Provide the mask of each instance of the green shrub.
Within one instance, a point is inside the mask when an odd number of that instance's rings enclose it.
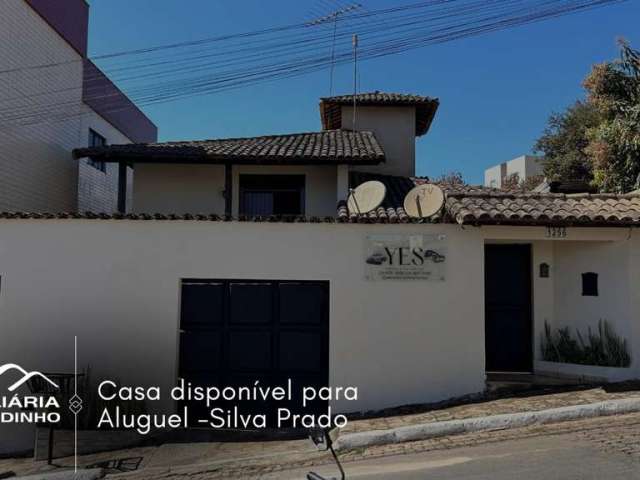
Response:
[[[545,321],[543,334],[541,336],[541,351],[543,360],[554,362],[600,366],[627,367],[632,363],[626,339],[616,334],[612,326],[605,320],[599,320],[598,329],[596,333],[588,326],[586,342],[580,332],[576,328],[576,339],[572,337],[569,327],[560,328],[553,332],[549,324]]]

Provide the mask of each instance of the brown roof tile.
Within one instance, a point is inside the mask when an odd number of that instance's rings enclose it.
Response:
[[[102,161],[166,162],[205,163],[222,163],[227,162],[253,164],[360,164],[365,165],[383,163],[385,159],[384,152],[373,133],[364,131],[356,132],[341,130],[328,130],[319,132],[229,139],[114,145],[76,149],[73,153],[75,158],[89,157]]]
[[[338,220],[342,222],[359,223],[422,223],[427,222],[432,223],[450,221],[446,209],[439,215],[428,220],[412,218],[404,211],[404,199],[407,193],[417,185],[429,182],[427,177],[408,177],[385,175],[352,171],[350,175],[350,188],[354,188],[364,182],[375,180],[382,182],[386,188],[386,196],[381,206],[374,211],[360,216],[357,212],[349,212],[345,201],[338,204]],[[464,185],[439,184],[446,193],[478,192],[485,191],[484,187]]]
[[[410,94],[388,93],[377,91],[373,92],[356,94],[355,99],[357,105],[376,106],[414,106],[416,109],[416,136],[420,136],[426,134],[429,129],[439,105],[439,100],[435,98]],[[354,95],[340,95],[342,96],[324,97],[320,99],[320,112],[323,128],[330,129],[343,128],[341,114],[341,107],[352,105],[354,101]]]
[[[548,225],[618,226],[640,226],[640,195],[588,194],[553,194],[507,193],[494,191],[470,193],[448,192],[446,202],[446,211],[457,223],[464,224]]]

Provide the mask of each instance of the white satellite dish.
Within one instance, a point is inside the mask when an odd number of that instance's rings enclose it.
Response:
[[[376,209],[382,204],[386,194],[386,187],[381,181],[368,181],[361,184],[350,192],[347,203],[349,211],[359,214],[364,214]]]
[[[438,213],[444,204],[444,194],[441,188],[434,184],[425,184],[414,187],[406,196],[404,202],[404,207],[405,211],[409,216],[419,218],[426,218],[431,217]]]

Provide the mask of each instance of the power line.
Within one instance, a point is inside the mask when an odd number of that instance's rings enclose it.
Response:
[[[439,16],[435,16],[433,11],[423,13],[424,18],[414,15],[406,15],[394,24],[395,30],[390,35],[388,31],[373,33],[366,45],[358,55],[362,61],[410,50],[428,45],[493,31],[577,11],[618,2],[614,0],[559,2],[561,1],[525,2],[515,1],[457,3],[462,5],[459,9],[441,8]],[[249,67],[220,72],[214,76],[208,75],[186,79],[177,79],[159,85],[145,86],[131,91],[132,98],[142,106],[154,104],[192,96],[215,93],[253,84],[301,75],[326,68],[332,64],[331,58],[317,54],[318,39],[314,37],[307,49],[298,49],[298,53],[310,53],[305,56],[284,57],[278,61],[270,63],[257,63],[241,58],[235,59],[241,67],[244,60]],[[56,107],[63,108],[67,105],[63,103],[46,105],[38,110],[37,106],[31,111],[18,108],[0,110],[8,114],[0,116],[0,120],[20,121],[28,119],[43,120],[46,115],[53,115]],[[337,52],[334,59],[337,65],[349,60],[344,50]],[[477,15],[455,22],[448,21],[462,13]],[[455,3],[455,0],[424,2],[434,6]],[[425,29],[425,25],[433,25],[439,28]],[[108,100],[109,95],[94,97]],[[383,21],[390,22],[390,18],[381,17]],[[115,110],[123,105],[114,105]],[[485,14],[477,17],[478,12]],[[349,35],[343,31],[340,35]],[[185,73],[193,73],[193,69]]]
[[[151,104],[165,101],[172,98],[190,96],[197,94],[213,92],[240,85],[253,83],[257,80],[268,79],[278,75],[282,75],[282,72],[277,69],[267,70],[260,72],[250,74],[249,78],[242,79],[242,77],[225,79],[221,82],[215,82],[207,84],[194,85],[191,90],[183,91],[172,91],[160,92],[162,95],[151,96],[142,100],[146,104]],[[385,46],[385,51],[369,51],[368,56],[373,57],[394,53],[406,48],[402,43],[396,42]],[[317,69],[318,64],[317,60],[314,62],[300,65],[300,64],[285,65],[285,69],[291,69],[292,73],[297,74],[303,73],[310,68]],[[444,36],[434,40],[442,41],[448,38]],[[466,34],[460,33],[455,35],[456,39]],[[470,33],[477,33],[472,30]],[[222,85],[217,84],[222,83]]]

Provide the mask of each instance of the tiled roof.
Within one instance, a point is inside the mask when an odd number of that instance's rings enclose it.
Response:
[[[441,185],[445,193],[445,205],[439,216],[426,220],[410,218],[404,210],[403,205],[405,194],[417,184],[425,183],[426,179],[417,177],[413,178],[351,172],[350,183],[352,187],[369,180],[378,180],[384,183],[387,189],[387,195],[382,205],[373,212],[360,215],[349,211],[345,202],[339,202],[336,217],[292,216],[230,217],[214,214],[144,214],[50,213],[0,212],[0,219],[79,219],[102,220],[170,220],[310,223],[452,223],[478,225],[539,225],[640,227],[640,194],[613,195],[609,194],[543,194],[503,192],[498,190],[464,185]]]
[[[222,163],[227,162],[251,164],[356,164],[369,165],[384,162],[385,158],[384,152],[373,133],[364,131],[327,130],[320,132],[316,132],[243,138],[172,142],[114,145],[76,149],[73,153],[76,158],[89,157],[102,161],[166,162],[205,163]]]
[[[355,171],[350,173],[350,188],[354,188],[364,182],[374,180],[382,182],[386,188],[386,194],[382,205],[374,211],[360,215],[355,212],[349,212],[346,202],[341,202],[338,206],[338,220],[343,222],[358,223],[422,223],[426,222],[437,223],[452,221],[446,209],[439,215],[427,220],[412,218],[404,211],[404,199],[407,193],[417,185],[429,182],[427,177],[407,177],[375,174]],[[464,185],[438,184],[447,193],[475,193],[485,191],[484,187]]]
[[[357,105],[378,106],[414,106],[416,109],[416,128],[415,133],[417,137],[426,134],[429,129],[439,105],[439,100],[434,98],[409,94],[389,93],[376,91],[374,92],[356,94],[355,99]],[[354,95],[340,95],[342,96],[325,97],[320,99],[320,112],[323,128],[328,129],[343,128],[341,114],[341,106],[346,106],[353,105],[354,99]]]
[[[124,214],[118,213],[68,212],[53,213],[49,212],[21,212],[0,212],[0,219],[19,220],[49,220],[58,219],[107,220],[166,221],[192,221],[225,222],[235,221],[244,222],[295,223],[338,223],[337,218],[329,216],[279,215],[267,216],[246,216],[232,217],[224,215],[197,213],[174,214],[154,213],[130,213]]]
[[[507,193],[496,191],[470,193],[448,193],[445,207],[448,213],[457,223],[464,224],[546,225],[621,226],[640,226],[640,195],[586,194],[555,194]]]
[[[350,179],[349,177],[350,188],[354,188],[359,185],[367,181],[376,180],[382,182],[386,188],[386,193],[385,198],[381,206],[374,211],[359,216],[356,212],[349,212],[346,202],[341,202],[338,206],[338,219],[343,222],[360,223],[389,223],[408,222],[410,218],[403,209],[403,200],[406,195],[415,185],[413,180],[407,177],[373,174],[361,172],[350,172]]]

